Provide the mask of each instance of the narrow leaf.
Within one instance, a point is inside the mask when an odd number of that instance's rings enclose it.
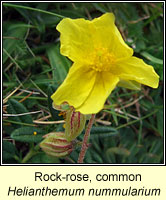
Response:
[[[7,160],[13,158],[16,152],[16,150],[15,146],[11,143],[7,141],[3,141],[3,148],[2,146],[3,152],[3,160]]]
[[[28,29],[29,25],[21,23],[16,23],[12,24],[6,23],[4,25],[4,29],[6,29],[6,30],[3,35],[4,35],[3,43],[3,47],[6,51],[7,52],[11,55],[16,48],[16,46],[19,46],[22,41]],[[8,56],[4,51],[3,53],[3,63],[5,63],[8,58]]]
[[[8,100],[8,104],[9,106],[7,108],[8,113],[11,114],[15,114],[28,113],[28,111],[25,106],[21,103],[17,101],[14,99],[10,99]],[[25,123],[32,124],[33,122],[31,115],[24,115],[22,116],[15,116],[9,117],[9,120],[20,122]],[[15,125],[15,127],[17,127],[20,125]]]
[[[163,65],[163,60],[160,59],[153,56],[147,52],[141,52],[141,55],[145,57],[147,59],[155,63]]]
[[[37,143],[41,141],[42,140],[42,136],[46,133],[44,131],[38,128],[30,127],[23,127],[19,128],[13,131],[11,135],[11,138],[17,141],[26,142],[35,142]]]
[[[49,59],[53,72],[53,80],[56,80],[59,84],[62,83],[66,76],[70,66],[71,66],[71,62],[65,57],[61,55],[59,49],[59,45],[54,45],[49,48],[48,48],[47,52]]]

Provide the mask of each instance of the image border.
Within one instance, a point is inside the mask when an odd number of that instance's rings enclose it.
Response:
[[[160,163],[152,164],[132,164],[134,163],[128,164],[105,164],[107,163],[99,164],[57,164],[53,163],[47,164],[19,164],[3,164],[2,161],[2,151],[3,153],[2,145],[3,137],[2,139],[3,127],[3,96],[2,92],[3,88],[2,66],[2,56],[3,52],[2,39],[3,39],[2,32],[2,26],[3,20],[2,16],[3,6],[2,4],[5,3],[15,3],[20,2],[18,3],[31,2],[38,2],[40,3],[42,1],[1,1],[1,162],[0,165],[3,166],[125,166],[166,166],[165,161],[165,144],[166,146],[165,139],[165,123],[162,124],[164,124],[163,143],[163,163],[159,164]],[[84,3],[95,2],[100,3],[109,2],[113,3],[120,2],[118,3],[125,2],[131,2],[129,3],[137,2],[141,2],[141,3],[145,2],[162,3],[164,4],[163,17],[163,28],[164,32],[163,35],[163,79],[164,89],[163,108],[163,122],[165,122],[165,1],[122,1],[87,1]],[[54,3],[64,3],[64,1],[57,1]],[[81,2],[81,3],[85,1],[74,1],[74,2],[74,3]],[[68,3],[72,3],[73,1],[68,1],[66,2]],[[46,2],[55,2],[53,1],[43,1]]]

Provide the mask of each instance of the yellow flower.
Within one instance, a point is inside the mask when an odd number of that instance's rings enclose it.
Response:
[[[99,112],[103,107],[106,100],[112,91],[117,85],[132,89],[140,89],[140,83],[154,88],[158,88],[159,77],[155,72],[152,66],[146,64],[143,60],[133,56],[133,49],[127,46],[122,37],[115,24],[115,16],[111,13],[105,13],[100,18],[96,18],[91,21],[83,19],[75,19],[65,18],[58,24],[57,29],[61,34],[60,36],[61,46],[60,50],[62,54],[72,60],[73,64],[65,80],[52,96],[55,105],[59,105],[65,102],[74,107],[75,109],[83,114],[90,114]]]

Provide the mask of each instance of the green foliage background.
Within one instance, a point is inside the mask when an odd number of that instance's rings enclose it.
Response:
[[[50,96],[63,81],[71,65],[71,61],[66,58],[59,53],[59,34],[56,30],[56,26],[63,17],[92,19],[106,12],[113,12],[116,17],[116,23],[125,41],[133,48],[137,57],[143,58],[145,62],[152,65],[160,76],[160,85],[158,89],[153,89],[143,86],[141,91],[132,91],[120,88],[116,88],[108,99],[105,109],[97,114],[96,121],[91,131],[90,146],[86,155],[85,163],[159,163],[163,163],[163,58],[163,3],[53,3],[3,3],[3,104],[3,163],[76,163],[80,149],[80,146],[72,152],[68,158],[55,158],[47,156],[39,147],[38,143],[42,140],[42,136],[53,131],[63,131],[63,124],[51,124],[50,121],[64,120],[58,115],[58,111],[52,110],[52,103]],[[44,118],[45,124],[38,124],[33,120]],[[77,139],[81,141],[83,137],[83,132]],[[18,115],[22,113],[29,113],[24,115]],[[45,117],[51,115],[48,119]],[[37,135],[33,134],[37,131]]]

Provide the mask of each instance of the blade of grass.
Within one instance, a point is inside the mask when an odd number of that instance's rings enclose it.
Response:
[[[147,59],[153,62],[158,64],[163,65],[163,60],[160,59],[153,56],[147,52],[140,52],[142,53],[139,53]]]
[[[115,116],[121,117],[122,118],[129,119],[129,117],[116,113],[113,109],[112,111],[107,110],[103,110],[103,111],[111,114]]]
[[[138,134],[138,145],[142,144],[141,143],[142,129],[142,120],[140,120],[140,124]]]
[[[23,71],[16,61],[15,60],[6,50],[6,49],[3,48],[4,53],[8,56],[15,65],[23,72]]]
[[[40,88],[32,79],[30,79],[31,83],[42,93],[46,98],[47,96],[47,94],[42,90]]]
[[[3,122],[6,122],[16,124],[27,126],[37,126],[33,124],[24,123],[16,121],[8,120],[4,119]]]
[[[141,120],[142,120],[156,113],[158,110],[154,110],[154,111],[145,116],[140,118],[141,119],[131,121],[116,128],[118,130],[119,129],[127,126],[135,123],[140,121]]]
[[[3,6],[11,7],[25,9],[34,11],[43,13],[55,16],[63,19],[64,18],[66,17],[58,14],[43,10],[35,8],[25,6],[14,4],[7,3],[3,3]]]
[[[45,97],[38,97],[34,96],[36,97],[29,97],[26,99],[31,99],[40,100],[47,101],[47,98]],[[27,96],[12,96],[9,98],[13,99],[11,98],[16,99],[22,99],[26,97]]]

